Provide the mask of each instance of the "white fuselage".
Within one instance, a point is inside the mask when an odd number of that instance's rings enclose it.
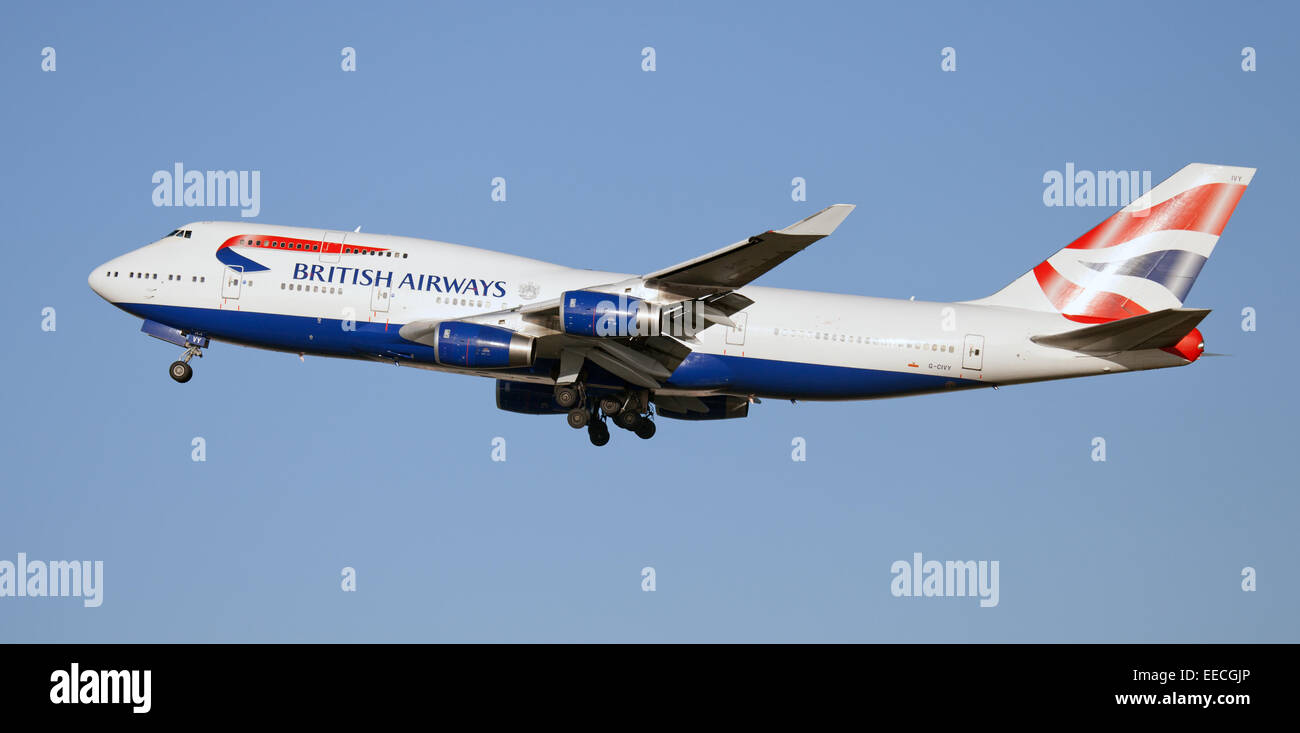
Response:
[[[89,283],[103,298],[138,316],[214,339],[291,352],[374,359],[498,378],[545,381],[545,375],[448,368],[407,356],[396,333],[399,326],[418,319],[456,320],[558,298],[563,291],[592,288],[650,299],[657,295],[633,275],[579,269],[460,245],[405,237],[237,222],[199,222],[184,227],[190,236],[170,236],[115,258],[95,269]],[[664,387],[668,394],[730,394],[811,399],[857,399],[1183,365],[1188,361],[1158,348],[1105,358],[1035,344],[1029,336],[1062,332],[1080,326],[1055,313],[974,304],[911,301],[749,286],[737,291],[755,302],[732,317],[737,327],[713,326],[700,333],[691,354]],[[232,248],[264,271],[217,260],[218,249],[234,237],[266,244]],[[320,249],[297,249],[304,242],[330,243]],[[293,250],[272,244],[294,242]]]

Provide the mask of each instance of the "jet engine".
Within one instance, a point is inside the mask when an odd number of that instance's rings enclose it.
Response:
[[[436,362],[443,365],[466,368],[500,368],[523,367],[531,365],[535,359],[536,349],[535,339],[508,329],[460,321],[438,322],[433,341]]]
[[[555,402],[554,387],[546,385],[497,379],[496,384],[496,404],[499,409],[524,414],[563,414],[569,412],[568,408],[559,407]]]
[[[659,333],[660,307],[642,299],[622,294],[615,294],[580,290],[562,292],[560,307],[560,321],[563,332],[574,335],[623,338],[655,335]]]

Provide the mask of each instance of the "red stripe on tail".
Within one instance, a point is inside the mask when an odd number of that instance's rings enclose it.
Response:
[[[1083,323],[1101,323],[1148,313],[1146,309],[1130,299],[1112,292],[1086,289],[1066,279],[1049,262],[1043,262],[1032,270],[1041,288],[1054,307],[1070,320]]]
[[[1219,236],[1247,187],[1241,184],[1211,183],[1192,188],[1154,206],[1137,212],[1118,212],[1071,243],[1066,249],[1096,249],[1114,246],[1152,232],[1168,230],[1197,231]]]

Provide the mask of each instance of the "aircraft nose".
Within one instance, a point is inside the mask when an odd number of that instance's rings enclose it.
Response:
[[[108,292],[108,286],[113,262],[111,261],[92,270],[88,277],[88,284],[93,291],[106,300],[113,302]]]

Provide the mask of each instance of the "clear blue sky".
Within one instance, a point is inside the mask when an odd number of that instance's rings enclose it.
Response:
[[[2,295],[11,326],[0,364],[4,379],[0,558],[104,560],[104,605],[88,610],[74,599],[0,598],[0,641],[1300,641],[1295,432],[1297,83],[1296,8],[1284,3],[829,4],[781,3],[517,4],[253,3],[13,4],[0,28],[0,142],[8,266]],[[601,450],[560,419],[497,412],[492,381],[215,345],[183,387],[165,376],[179,349],[138,333],[139,321],[105,304],[85,283],[91,268],[191,220],[239,218],[236,210],[153,208],[151,175],[180,161],[189,168],[261,170],[262,222],[417,235],[611,271],[649,272],[844,201],[859,207],[837,233],[761,279],[766,285],[917,299],[962,300],[993,292],[1109,214],[1109,209],[1044,207],[1042,175],[1052,169],[1150,170],[1156,182],[1191,161],[1260,168],[1187,304],[1215,310],[1202,326],[1209,350],[1233,355],[1173,370],[878,402],[755,406],[747,421],[662,424],[653,442],[620,432]],[[1000,561],[1000,602],[891,597],[889,565],[916,552],[930,559]],[[357,568],[358,592],[339,590],[342,567]],[[657,591],[640,591],[640,568],[657,568]],[[1107,439],[1107,463],[1089,460],[1093,436]],[[494,176],[507,178],[508,202],[490,201]],[[190,461],[192,437],[207,439],[207,462]],[[939,71],[944,46],[957,49],[957,72]],[[356,48],[358,71],[340,71],[342,47]],[[507,462],[489,460],[494,436],[507,439]],[[791,462],[793,437],[807,439],[807,463]],[[1240,590],[1244,566],[1257,568],[1258,591]],[[807,179],[807,202],[791,201],[792,177]],[[1242,332],[1240,311],[1257,309],[1258,332]],[[1242,47],[1256,48],[1258,71],[1241,71]],[[44,46],[56,48],[57,72],[40,71]],[[40,330],[44,306],[57,308],[57,331]],[[640,70],[644,46],[656,48],[656,72]]]

